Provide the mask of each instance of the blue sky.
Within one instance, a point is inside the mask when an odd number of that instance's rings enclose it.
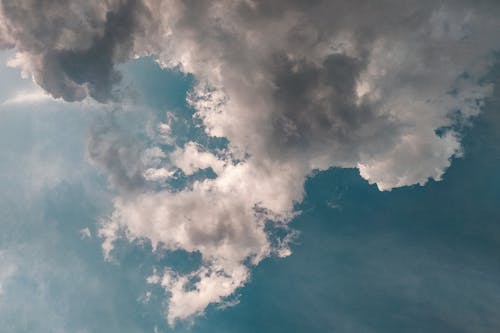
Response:
[[[111,195],[102,176],[85,161],[85,136],[90,125],[109,111],[75,106],[49,101],[1,107],[2,158],[1,173],[2,235],[1,239],[2,291],[0,298],[0,325],[9,332],[153,332],[155,327],[163,331],[222,332],[402,332],[438,331],[443,332],[493,332],[500,326],[495,314],[500,310],[499,255],[499,168],[497,99],[492,98],[481,116],[474,120],[474,127],[463,130],[465,156],[455,160],[442,181],[383,192],[361,179],[356,169],[334,169],[313,174],[305,183],[306,195],[299,208],[303,212],[291,224],[300,234],[292,245],[293,255],[284,259],[276,258],[266,259],[253,270],[252,277],[245,287],[238,290],[239,304],[222,310],[213,305],[193,324],[170,329],[164,321],[165,307],[162,290],[144,282],[154,266],[167,263],[179,267],[194,261],[182,254],[153,255],[143,246],[119,244],[115,262],[105,262],[95,232],[98,218],[110,210]],[[182,101],[191,79],[174,72],[162,70],[150,60],[140,60],[125,66],[125,72],[140,95],[149,98],[150,113],[157,116],[166,107],[189,113]],[[4,67],[1,72],[19,89],[36,89],[32,83],[18,78],[16,71]],[[149,88],[152,81],[157,86],[171,86],[169,96]],[[92,238],[82,238],[80,229],[91,229]],[[148,82],[136,72],[148,74]],[[149,302],[145,302],[147,291],[152,293]],[[134,115],[140,120],[151,116]]]
[[[149,0],[40,3],[24,0],[12,4],[0,2],[0,331],[53,333],[226,332],[498,332],[500,328],[500,145],[498,29],[500,6],[491,0],[475,4],[447,1],[440,6],[425,0],[408,5],[389,1],[378,6],[361,2],[319,0],[315,3],[242,1],[183,4]]]

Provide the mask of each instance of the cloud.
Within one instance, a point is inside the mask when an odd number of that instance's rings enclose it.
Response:
[[[196,271],[186,275],[173,274],[171,270],[166,270],[161,277],[161,284],[171,295],[167,317],[170,324],[174,324],[176,319],[185,319],[195,314],[201,314],[209,303],[221,303],[249,279],[249,265],[255,265],[273,252],[282,256],[289,255],[288,239],[274,246],[270,243],[265,227],[266,221],[271,218],[276,221],[287,221],[291,219],[293,199],[300,196],[302,192],[301,182],[296,182],[295,193],[289,193],[290,185],[286,183],[295,179],[294,170],[278,169],[274,165],[267,168],[258,168],[248,163],[241,163],[234,165],[229,165],[222,169],[217,178],[194,182],[193,186],[177,192],[165,190],[153,193],[148,192],[132,197],[115,199],[115,213],[101,226],[100,235],[104,240],[105,256],[109,258],[113,244],[122,229],[131,241],[150,240],[155,250],[181,250],[201,253],[203,263]],[[273,174],[279,170],[281,174]],[[194,281],[189,289],[190,281]]]
[[[15,95],[9,98],[2,102],[2,105],[7,106],[17,105],[34,104],[53,100],[53,98],[43,90],[37,90],[35,91],[24,91],[16,93]]]
[[[14,262],[12,262],[11,258],[9,258],[5,251],[0,251],[0,297],[1,297],[4,289],[4,285],[8,282],[9,278],[16,273],[17,267]]]
[[[195,142],[188,142],[183,149],[177,148],[170,156],[171,162],[180,169],[187,175],[191,175],[201,169],[211,168],[216,174],[220,174],[224,168],[224,161],[220,159],[212,153],[203,151],[201,149]]]
[[[289,255],[288,238],[277,240],[266,230],[266,222],[284,228],[295,214],[294,205],[303,199],[303,181],[315,170],[324,170],[331,167],[358,168],[362,177],[384,190],[440,179],[453,158],[461,155],[460,134],[454,129],[480,112],[482,101],[491,93],[491,87],[480,81],[493,60],[492,50],[497,46],[499,4],[494,1],[444,1],[438,5],[433,1],[383,1],[377,4],[367,1],[236,1],[186,2],[146,0],[142,1],[68,2],[63,3],[24,1],[2,4],[3,39],[12,42],[19,53],[13,63],[35,76],[35,81],[54,96],[77,101],[88,95],[101,102],[112,100],[112,87],[120,78],[113,66],[136,55],[154,55],[163,66],[178,68],[195,76],[198,81],[188,99],[209,136],[226,138],[230,144],[219,152],[194,142],[173,148],[173,153],[164,153],[157,162],[145,162],[149,147],[140,145],[106,127],[94,130],[89,141],[89,155],[96,165],[109,174],[110,183],[118,190],[113,214],[103,222],[100,233],[106,256],[111,255],[114,240],[122,233],[132,241],[150,240],[155,249],[182,250],[201,253],[203,265],[186,276],[165,269],[158,282],[171,294],[167,316],[170,323],[202,313],[210,303],[221,303],[248,280],[250,267],[271,254]],[[177,189],[147,186],[148,182],[163,183],[176,174],[180,169],[188,179],[185,186]],[[204,179],[188,178],[209,166],[217,177]]]
[[[79,101],[89,95],[99,102],[111,101],[113,85],[120,81],[122,75],[114,69],[114,64],[129,60],[133,46],[133,37],[137,32],[139,14],[145,15],[146,10],[141,1],[134,0],[118,1],[90,1],[83,3],[72,1],[61,1],[55,2],[47,1],[23,0],[14,2],[8,1],[2,2],[0,8],[0,32],[6,31],[9,36],[8,40],[16,49],[18,54],[12,64],[31,74],[37,83],[56,98],[62,98],[67,101]]]
[[[82,239],[89,238],[93,237],[92,236],[90,229],[87,227],[84,228],[79,231],[81,238]]]
[[[145,185],[145,179],[144,174],[146,167],[143,156],[145,154],[144,147],[129,133],[125,130],[120,130],[119,125],[115,123],[113,119],[106,118],[100,123],[92,127],[88,136],[87,149],[88,160],[101,171],[108,175],[110,184],[113,188],[124,193],[129,192],[133,192]]]

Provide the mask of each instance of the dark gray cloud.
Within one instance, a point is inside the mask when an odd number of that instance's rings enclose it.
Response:
[[[109,2],[89,2],[86,6],[70,1],[39,1],[33,0],[13,1],[7,0],[1,2],[2,19],[10,36],[11,44],[15,46],[16,50],[25,54],[28,67],[37,83],[56,98],[61,97],[67,101],[79,101],[88,95],[100,102],[106,102],[113,98],[112,92],[114,85],[120,81],[121,75],[115,68],[115,64],[128,60],[133,49],[135,36],[141,33],[139,21],[147,16],[147,10],[141,0],[128,0]]]
[[[88,152],[90,160],[98,167],[109,176],[111,184],[121,190],[132,191],[144,185],[143,169],[139,167],[137,161],[139,161],[141,156],[141,151],[136,147],[134,142],[119,134],[107,128],[93,128],[88,144]]]
[[[286,156],[304,152],[315,153],[316,145],[327,145],[336,146],[343,159],[355,161],[359,159],[358,152],[349,148],[355,146],[368,146],[373,138],[369,135],[364,135],[362,131],[364,127],[368,126],[380,132],[384,132],[387,138],[393,138],[397,136],[398,124],[384,115],[377,114],[376,109],[367,101],[357,99],[356,88],[361,72],[367,68],[366,59],[361,59],[343,54],[329,54],[319,66],[304,59],[294,60],[282,55],[275,57],[273,63],[274,83],[273,98],[276,102],[273,123],[274,128],[272,141],[282,155],[284,150],[289,152]],[[278,152],[274,151],[276,157]]]
[[[142,157],[145,148],[131,135],[124,129],[120,128],[113,120],[107,119],[100,124],[92,127],[88,137],[87,148],[88,159],[93,164],[102,172],[108,176],[111,186],[116,190],[123,193],[132,193],[144,187],[145,181],[143,174],[145,168]]]

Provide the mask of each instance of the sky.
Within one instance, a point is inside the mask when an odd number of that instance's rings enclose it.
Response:
[[[358,1],[218,1],[206,2],[141,0],[75,1],[0,0],[0,315],[0,329],[6,332],[153,332],[497,332],[500,328],[500,173],[500,113],[499,4],[494,1]]]

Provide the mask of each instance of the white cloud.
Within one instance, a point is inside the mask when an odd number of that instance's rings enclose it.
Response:
[[[173,176],[174,172],[173,171],[169,171],[164,168],[150,168],[146,170],[145,170],[143,175],[146,180],[155,182],[165,180]]]
[[[187,175],[191,175],[201,169],[211,168],[216,174],[220,174],[224,167],[224,161],[213,154],[205,151],[194,142],[188,142],[183,149],[177,148],[170,156],[172,163],[182,170]]]
[[[55,99],[44,91],[40,89],[33,91],[24,91],[16,93],[15,95],[9,98],[2,102],[2,105],[6,106],[21,105],[31,105],[38,104],[42,102],[51,101],[55,101]]]
[[[129,198],[117,198],[115,202],[115,212],[102,228],[100,234],[104,239],[103,247],[106,257],[110,257],[114,242],[120,230],[126,230],[127,237],[131,240],[149,239],[155,249],[182,250],[201,253],[203,265],[194,272],[185,276],[177,275],[168,270],[164,272],[160,280],[158,275],[152,276],[149,282],[159,283],[172,294],[169,303],[168,320],[172,325],[176,319],[185,319],[193,315],[202,313],[209,303],[220,303],[246,282],[249,276],[249,269],[246,264],[255,265],[273,252],[280,256],[287,256],[290,252],[288,245],[290,237],[272,247],[265,230],[265,220],[270,219],[277,221],[288,221],[293,215],[293,202],[301,200],[302,194],[302,184],[293,180],[303,175],[295,170],[281,166],[256,167],[248,162],[233,164],[226,162],[226,166],[220,169],[217,178],[197,181],[189,188],[173,193],[166,190],[153,193],[145,193]],[[192,279],[198,279],[190,288],[185,289]],[[194,154],[191,158],[200,157],[203,162],[206,156]],[[296,184],[296,188],[292,190],[289,183]]]
[[[82,229],[81,229],[79,233],[80,233],[81,239],[89,238],[93,237],[92,236],[90,229],[87,227]]]

